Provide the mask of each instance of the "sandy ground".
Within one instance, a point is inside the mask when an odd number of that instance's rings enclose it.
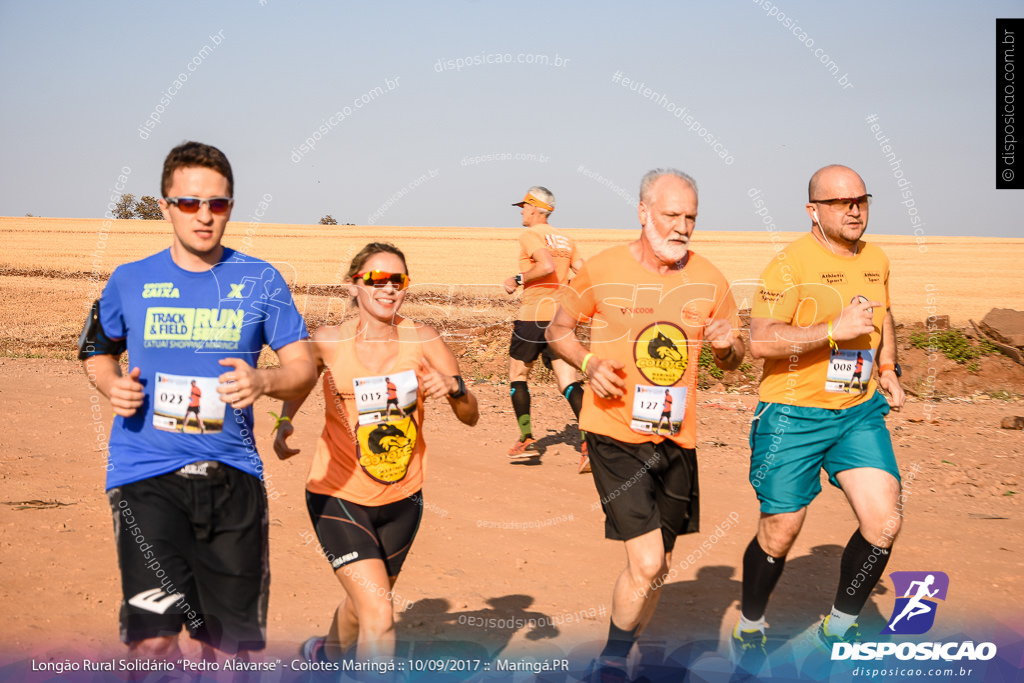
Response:
[[[603,539],[603,517],[592,480],[576,473],[579,437],[568,406],[553,387],[534,389],[534,426],[545,452],[540,460],[511,465],[504,454],[517,433],[505,386],[472,386],[480,400],[482,417],[475,429],[458,424],[445,405],[429,404],[425,432],[430,452],[424,521],[398,584],[398,637],[418,653],[458,650],[486,658],[593,656],[607,632],[611,587],[624,564],[623,544]],[[77,362],[40,359],[0,359],[0,394],[4,407],[4,428],[0,433],[2,599],[8,617],[0,622],[5,659],[32,656],[38,660],[125,655],[116,630],[120,593],[110,511],[103,490],[105,460],[96,431],[108,431],[111,414],[100,397],[101,415],[90,410],[96,403]],[[938,412],[917,401],[888,418],[907,491],[904,529],[887,570],[944,571],[950,576],[950,592],[929,639],[980,626],[1005,634],[1024,633],[1020,596],[1024,590],[1024,527],[1021,523],[1024,476],[1024,432],[999,429],[1001,416],[1024,414],[1022,402],[946,400]],[[706,393],[699,396],[698,454],[701,470],[702,530],[679,541],[673,564],[676,576],[663,588],[660,606],[641,642],[675,647],[689,641],[722,641],[737,618],[742,554],[756,527],[757,501],[747,480],[749,428],[755,397]],[[304,452],[286,463],[275,459],[270,443],[272,401],[257,403],[257,433],[269,476],[272,572],[268,652],[290,660],[305,637],[325,632],[341,590],[311,535],[303,493],[309,457],[322,424],[319,389],[297,419],[294,441]],[[840,553],[856,523],[841,493],[827,485],[814,504],[768,610],[772,634],[784,638],[812,625],[832,604]],[[861,617],[865,632],[881,630],[894,605],[893,587],[888,577],[880,583]],[[711,541],[692,563],[685,558],[706,540]]]

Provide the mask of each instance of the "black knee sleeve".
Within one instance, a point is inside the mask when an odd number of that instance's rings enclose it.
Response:
[[[875,546],[864,539],[858,528],[851,537],[842,555],[840,570],[840,578],[834,605],[838,611],[853,615],[859,614],[883,574],[890,557],[890,550]]]
[[[576,417],[577,421],[579,420],[582,404],[584,392],[583,384],[580,380],[566,387],[564,395],[568,402]]]
[[[748,620],[755,621],[763,617],[771,594],[783,570],[785,562],[785,557],[777,558],[766,553],[760,546],[755,535],[743,555],[742,604],[741,607],[743,616]]]

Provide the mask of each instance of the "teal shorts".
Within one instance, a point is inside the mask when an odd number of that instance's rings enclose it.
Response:
[[[854,407],[840,410],[798,406],[776,403],[759,403],[751,429],[750,439],[751,453],[750,481],[761,503],[761,512],[769,514],[793,512],[805,507],[821,492],[820,469],[824,468],[832,485],[839,487],[835,474],[848,469],[868,467],[884,470],[900,481],[898,467],[884,416],[890,411],[886,400],[877,390],[872,398]]]

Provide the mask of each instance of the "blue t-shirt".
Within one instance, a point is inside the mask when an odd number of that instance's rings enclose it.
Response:
[[[107,489],[174,471],[194,461],[215,460],[260,477],[263,467],[252,436],[253,414],[251,406],[238,411],[220,400],[218,376],[233,369],[217,362],[224,358],[239,358],[255,368],[264,343],[275,350],[308,336],[305,323],[295,306],[289,288],[279,272],[268,263],[225,247],[221,261],[207,272],[190,272],[174,264],[169,249],[135,262],[119,266],[110,277],[100,301],[100,321],[106,335],[113,339],[127,338],[129,369],[139,366],[145,393],[144,403],[131,418],[116,416],[111,430]]]

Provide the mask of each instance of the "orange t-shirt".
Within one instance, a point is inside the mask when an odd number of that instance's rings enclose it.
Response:
[[[573,240],[546,224],[525,229],[519,236],[520,250],[519,271],[524,273],[533,268],[536,263],[532,255],[541,249],[547,249],[552,255],[555,265],[555,272],[544,277],[524,283],[521,306],[518,319],[525,321],[549,321],[553,318],[564,288],[567,283],[571,265],[580,258]]]
[[[202,393],[198,386],[192,385],[190,393],[190,400],[189,407],[199,407],[201,400],[201,395]]]
[[[588,383],[580,419],[580,429],[605,435],[627,443],[656,442],[669,438],[684,448],[694,448],[696,441],[695,397],[699,354],[703,340],[704,323],[707,318],[727,319],[739,335],[737,308],[726,278],[706,259],[690,250],[685,268],[663,276],[646,269],[633,257],[629,244],[605,250],[585,263],[565,292],[560,305],[578,321],[591,319],[591,350],[597,358],[618,360],[624,364],[625,394],[617,400],[596,397]],[[681,421],[680,432],[666,436],[654,434],[667,387],[675,398],[668,403],[670,409],[685,411],[678,417],[673,413],[672,422]]]
[[[797,355],[765,360],[759,394],[761,401],[833,409],[849,408],[870,399],[877,386],[873,378],[865,385],[849,381],[859,372],[871,376],[880,342],[883,319],[890,306],[888,259],[879,247],[863,242],[859,253],[851,257],[836,255],[808,233],[777,254],[762,274],[763,283],[755,297],[751,314],[752,318],[768,318],[800,327],[807,327],[833,320],[859,295],[885,304],[873,310],[874,332],[845,342],[838,342],[839,351],[833,352],[826,346]]]
[[[324,375],[325,423],[305,486],[310,492],[336,497],[362,505],[379,506],[402,500],[420,491],[425,476],[427,450],[422,434],[423,398],[413,371],[423,355],[418,333],[413,321],[405,320],[398,326],[399,353],[394,365],[385,373],[372,373],[361,364],[355,351],[356,319],[343,325],[334,358],[328,360]],[[397,384],[395,393],[403,415],[394,420],[394,405],[389,400],[388,382]]]

